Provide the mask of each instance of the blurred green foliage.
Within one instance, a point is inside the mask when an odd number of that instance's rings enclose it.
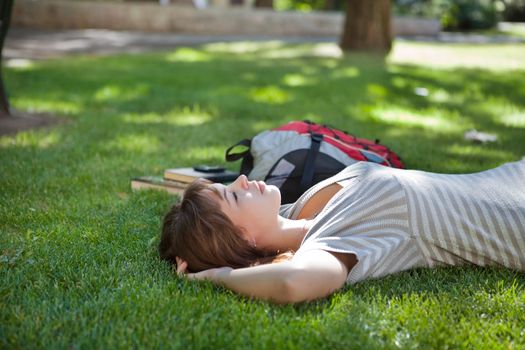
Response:
[[[502,13],[503,20],[513,22],[525,22],[525,0],[502,0],[501,2],[504,6]]]
[[[393,5],[395,14],[400,15],[440,19],[443,30],[455,31],[460,30],[470,30],[489,29],[494,28],[501,17],[501,12],[507,7],[503,2],[492,0],[394,0]],[[509,0],[509,7],[511,2]]]
[[[394,15],[404,16],[430,18],[440,19],[442,26],[444,30],[457,31],[488,29],[494,28],[499,20],[512,21],[525,21],[525,0],[394,0],[392,3]],[[279,11],[284,11],[291,10],[307,12],[317,10],[324,10],[341,11],[345,9],[345,2],[342,0],[274,0],[274,8]]]
[[[443,13],[441,17],[441,23],[444,30],[467,30],[488,29],[493,28],[497,25],[498,19],[498,13],[495,2],[492,0],[457,0],[453,1],[447,0],[440,0],[445,11]]]

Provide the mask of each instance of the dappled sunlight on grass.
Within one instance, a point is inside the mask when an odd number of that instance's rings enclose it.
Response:
[[[174,122],[175,125],[186,126],[195,126],[203,124],[211,120],[211,116],[207,114],[185,114],[187,115],[182,115],[175,117]]]
[[[262,87],[254,88],[250,90],[250,96],[253,101],[261,103],[276,104],[282,104],[287,102],[291,100],[291,95],[286,91],[274,85],[270,86],[266,86]]]
[[[35,67],[35,65],[34,61],[27,59],[18,58],[15,58],[11,59],[7,59],[5,62],[5,66],[12,69],[25,71],[30,70]]]
[[[492,120],[496,123],[500,124],[506,127],[515,128],[525,128],[525,109],[521,109],[507,103],[503,100],[496,100],[492,99],[480,105],[492,115]]]
[[[371,83],[373,84],[367,84],[366,89],[368,95],[373,99],[381,99],[387,96],[388,92],[388,91],[383,85],[375,84]]]
[[[192,107],[186,106],[180,110],[176,109],[169,112],[167,114],[168,119],[173,121],[174,125],[185,126],[197,126],[206,123],[212,119],[212,115],[207,111],[197,105]]]
[[[447,170],[439,172],[454,173],[470,173],[484,170],[496,167],[506,162],[520,160],[523,156],[511,151],[501,149],[498,143],[489,145],[473,144],[462,140],[443,147],[442,151],[446,156]]]
[[[338,67],[341,62],[341,60],[340,59],[336,59],[326,58],[319,62],[319,66],[331,69],[334,69]]]
[[[467,95],[463,92],[462,94],[453,94],[447,90],[424,81],[418,83],[414,78],[408,77],[394,76],[391,81],[391,85],[398,89],[406,92],[406,98],[411,98],[422,103],[428,103],[441,104],[446,103],[450,105],[455,104],[462,103]]]
[[[325,43],[323,44],[317,44],[314,48],[313,52],[314,56],[321,57],[330,57],[339,58],[343,57],[343,53],[339,46],[335,44],[331,43]]]
[[[459,117],[455,117],[451,114],[445,115],[440,111],[435,109],[427,110],[421,110],[417,111],[393,107],[388,105],[384,105],[373,109],[370,113],[370,119],[377,122],[378,121],[388,124],[403,127],[416,127],[445,133],[452,132],[458,132],[464,130],[469,127]]]
[[[403,89],[407,87],[411,82],[410,80],[399,76],[394,75],[392,79],[391,80],[392,85],[398,88]],[[399,67],[395,66],[390,66],[389,68],[389,72],[393,74],[397,74],[401,72],[400,71]]]
[[[429,91],[428,100],[435,103],[449,103],[455,101],[453,100],[457,100],[457,96],[453,96],[447,91],[443,89],[437,89],[437,90],[430,92]]]
[[[148,85],[144,84],[137,84],[134,86],[128,87],[124,87],[110,84],[102,87],[94,93],[94,100],[102,102],[109,101],[116,99],[123,100],[130,100],[138,98],[144,96],[148,94],[150,89]]]
[[[191,62],[189,63],[198,62],[207,62],[212,60],[214,58],[210,54],[204,51],[191,48],[180,48],[174,52],[166,55],[166,60],[169,62]]]
[[[502,124],[506,126],[511,127],[525,128],[525,111],[521,110],[523,111],[510,112],[509,114],[503,114],[497,117],[496,117]]]
[[[312,81],[312,80],[300,74],[286,74],[282,79],[282,83],[288,86],[294,87],[295,86],[302,86],[314,83]]]
[[[212,119],[212,115],[208,111],[202,110],[198,105],[193,107],[187,106],[181,109],[174,109],[163,114],[154,113],[134,114],[127,114],[122,117],[122,120],[129,123],[138,124],[167,124],[175,126],[194,126],[204,124]]]
[[[16,96],[9,101],[18,108],[17,109],[21,110],[25,110],[29,112],[45,112],[54,113],[60,115],[66,115],[77,114],[83,111],[83,107],[79,102],[66,101],[52,100],[48,99],[28,98]]]
[[[161,150],[160,143],[158,139],[155,135],[133,134],[117,135],[113,140],[108,141],[104,146],[105,149],[116,151],[120,151],[131,152],[135,155],[142,154],[150,154],[155,153]]]
[[[253,58],[250,56],[256,54],[258,58],[274,59],[281,58],[319,57],[327,57],[338,58],[342,57],[342,52],[338,45],[331,43],[305,44],[288,44],[282,41],[276,40],[270,41],[239,42],[231,43],[217,43],[202,45],[207,52],[226,54],[240,54],[247,55],[247,58]]]
[[[473,161],[483,161],[483,159],[489,159],[493,162],[495,161],[499,162],[503,162],[507,159],[518,160],[513,152],[500,149],[495,149],[494,146],[490,148],[485,145],[467,143],[467,145],[465,140],[463,144],[456,144],[450,145],[446,147],[446,151],[449,155],[454,156],[460,156],[469,159]]]
[[[388,63],[401,64],[410,64],[435,68],[457,68],[461,67],[480,68],[497,71],[502,70],[525,69],[525,44],[507,45],[477,45],[455,44],[449,45],[439,44],[406,42],[398,40],[394,43],[393,49],[388,58]]]
[[[221,146],[208,146],[204,147],[200,146],[201,147],[193,147],[186,150],[183,157],[189,160],[194,159],[198,159],[202,162],[206,162],[210,161],[212,162],[216,162],[220,159],[224,159],[225,148]],[[235,142],[239,140],[236,139]],[[231,143],[234,144],[234,142]]]
[[[525,128],[525,110],[520,106],[509,104],[505,98],[499,97],[492,97],[486,96],[485,99],[481,98],[478,99],[477,103],[473,104],[472,102],[467,103],[463,108],[466,113],[471,114],[478,114],[481,118],[483,117],[492,122],[494,126],[499,128],[503,127],[510,128]]]
[[[258,54],[261,58],[274,59],[287,59],[305,57],[341,57],[341,52],[334,46],[330,44],[326,45],[319,44],[312,47],[311,45],[304,45],[292,47],[288,46],[277,50],[271,50]]]
[[[270,51],[282,48],[285,44],[284,42],[276,40],[271,41],[264,41],[260,42],[254,41],[247,41],[228,43],[215,43],[203,45],[203,47],[207,52],[214,53],[226,53],[241,54],[254,53],[260,51]]]
[[[317,76],[319,71],[316,67],[307,65],[303,65],[300,69],[302,74],[306,75],[310,75]]]
[[[18,133],[12,137],[0,137],[0,148],[17,147],[35,147],[41,149],[46,149],[56,145],[61,139],[61,131],[55,128],[55,129],[36,132],[27,131]]]
[[[345,67],[337,70],[332,73],[332,77],[337,78],[355,78],[359,77],[360,73],[359,69],[356,67]]]
[[[143,114],[126,114],[122,116],[122,121],[127,123],[138,124],[155,124],[166,123],[168,122],[167,118],[163,115],[158,114],[154,113],[145,113]]]

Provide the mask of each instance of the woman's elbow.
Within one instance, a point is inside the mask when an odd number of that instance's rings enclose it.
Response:
[[[291,273],[281,277],[276,281],[274,279],[274,283],[271,289],[271,292],[267,299],[274,303],[279,304],[290,304],[305,301],[304,297],[304,293],[298,284],[298,281]]]
[[[280,303],[287,304],[297,303],[304,301],[304,293],[302,293],[297,283],[297,281],[289,277],[285,277],[282,282],[280,297]]]
[[[288,276],[284,279],[282,289],[283,293],[282,294],[283,303],[296,303],[315,300],[327,297],[343,286],[345,282],[335,284],[333,280],[329,283],[321,283],[311,276],[305,275],[305,272],[299,272]]]

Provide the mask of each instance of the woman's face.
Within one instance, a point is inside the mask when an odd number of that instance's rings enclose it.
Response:
[[[222,184],[211,184],[219,191],[220,197],[219,202],[221,209],[230,220],[236,225],[244,229],[246,234],[245,238],[263,249],[266,242],[269,238],[269,233],[276,229],[280,206],[281,196],[278,188],[271,185],[267,185],[262,181],[249,181],[245,175],[241,175],[231,184],[226,186]]]

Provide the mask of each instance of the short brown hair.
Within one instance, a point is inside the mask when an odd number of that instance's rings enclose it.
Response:
[[[271,262],[286,260],[292,256],[291,252],[284,253],[264,251],[253,246],[243,237],[241,229],[235,225],[221,210],[218,202],[212,199],[210,193],[220,196],[218,192],[207,180],[200,179],[193,182],[185,191],[181,202],[173,205],[164,218],[159,246],[159,252],[161,259],[168,261],[176,266],[176,256],[188,262],[188,272],[196,272],[217,267],[228,266],[234,268],[238,268]]]

